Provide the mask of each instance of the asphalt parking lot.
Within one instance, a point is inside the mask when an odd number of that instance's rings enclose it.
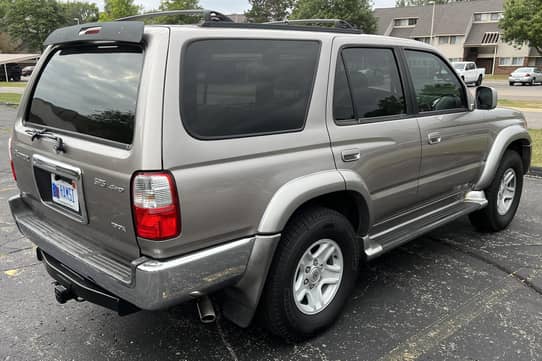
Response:
[[[0,200],[4,205],[0,210],[0,360],[330,360],[462,360],[542,360],[542,179],[527,178],[519,211],[510,228],[498,234],[482,234],[475,232],[466,219],[461,219],[390,253],[363,267],[355,291],[338,322],[326,332],[307,342],[295,345],[288,345],[272,337],[257,325],[243,330],[220,318],[216,324],[204,325],[199,322],[193,303],[160,312],[142,312],[123,317],[92,304],[70,302],[62,306],[55,302],[50,278],[35,257],[32,244],[18,233],[6,204],[7,199],[17,191],[11,176],[7,155],[7,140],[15,110],[0,106]]]

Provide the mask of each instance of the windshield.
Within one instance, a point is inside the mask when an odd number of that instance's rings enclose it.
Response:
[[[465,64],[463,63],[456,63],[452,64],[454,69],[459,70],[463,70],[465,66]]]
[[[123,46],[103,46],[74,49],[59,49],[52,55],[40,76],[32,98],[28,121],[39,125],[88,135],[126,144],[132,143],[137,95],[143,59],[142,48]]]
[[[531,72],[534,70],[531,68],[520,68],[513,71],[516,73],[526,73]]]

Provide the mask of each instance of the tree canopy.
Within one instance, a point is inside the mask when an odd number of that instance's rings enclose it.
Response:
[[[164,11],[177,10],[181,10],[200,9],[199,0],[163,0],[160,5],[159,10]],[[170,16],[168,17],[163,17],[157,18],[153,21],[151,20],[150,22],[174,24],[186,24],[197,23],[201,18],[197,16]]]
[[[396,7],[418,6],[424,6],[429,5],[434,2],[434,3],[438,5],[441,4],[445,4],[453,1],[451,0],[396,0]],[[453,0],[456,1],[470,1],[468,0]]]
[[[289,15],[289,12],[294,5],[295,1],[293,0],[248,0],[251,7],[249,11],[245,12],[245,15],[250,22],[259,23],[276,20],[282,20]]]
[[[374,33],[376,30],[376,20],[372,11],[370,0],[298,0],[292,12],[291,18],[304,19],[318,18],[331,19],[337,18],[347,21],[363,30],[366,33]]]
[[[527,43],[542,55],[542,2],[539,0],[509,0],[505,2],[504,11],[504,16],[499,25],[503,30],[504,40],[515,44],[521,46]]]
[[[99,10],[96,4],[92,3],[85,2],[79,1],[73,2],[69,2],[60,4],[64,7],[68,22],[72,21],[77,22],[77,20],[81,23],[85,23],[98,21],[99,17]]]
[[[134,0],[104,0],[104,11],[100,15],[100,21],[110,21],[116,19],[133,15],[137,15],[141,10],[140,6],[134,4]]]
[[[48,34],[57,28],[66,25],[68,22],[64,9],[56,0],[13,0],[8,2],[3,20],[3,26],[7,31],[12,39],[22,41],[30,49],[43,50],[43,43]]]

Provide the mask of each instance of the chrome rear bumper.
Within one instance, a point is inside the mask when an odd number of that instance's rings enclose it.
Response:
[[[101,287],[116,296],[142,309],[149,310],[162,309],[231,285],[238,281],[245,272],[256,237],[252,237],[233,241],[175,258],[162,261],[141,257],[129,263],[123,263],[92,247],[57,230],[37,214],[25,203],[24,196],[13,196],[9,201],[11,211],[19,230],[42,250],[75,273]]]

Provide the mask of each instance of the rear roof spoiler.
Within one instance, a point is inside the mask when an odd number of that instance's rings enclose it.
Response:
[[[54,31],[46,38],[44,45],[61,44],[94,41],[103,41],[135,43],[142,43],[144,28],[144,23],[140,21],[124,21],[122,22],[102,22],[82,24],[61,28]]]

